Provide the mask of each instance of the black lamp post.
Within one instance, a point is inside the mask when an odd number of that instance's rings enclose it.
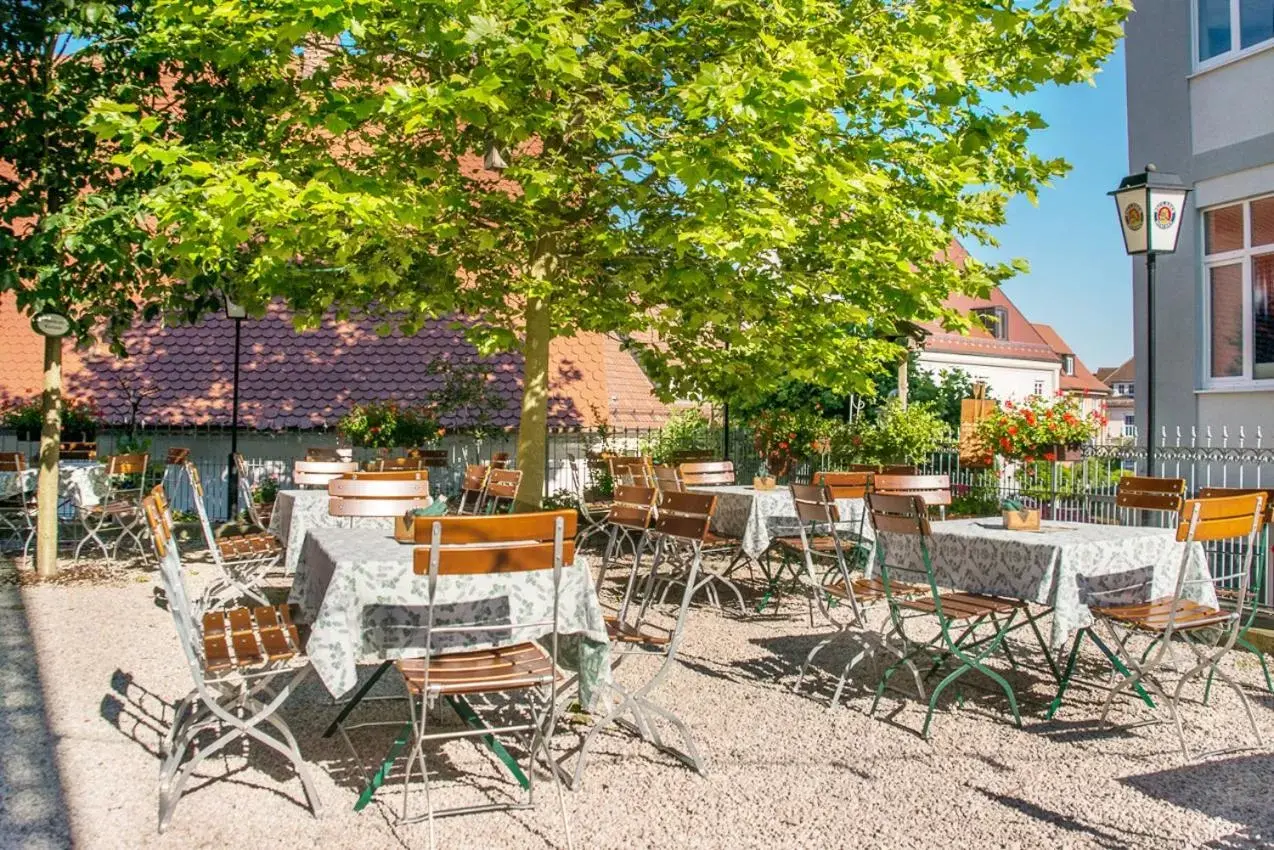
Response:
[[[1154,286],[1156,254],[1175,252],[1186,198],[1190,190],[1177,175],[1158,171],[1153,164],[1148,164],[1143,172],[1126,176],[1117,189],[1109,193],[1115,199],[1127,254],[1132,255],[1144,254],[1146,258],[1147,281],[1146,358],[1146,475],[1154,475],[1155,410],[1154,405]]]
[[[238,491],[238,470],[236,465],[239,400],[240,349],[242,320],[247,316],[246,308],[232,301],[227,294],[225,298],[225,308],[226,316],[234,321],[234,357],[232,391],[231,447],[228,462],[227,484],[228,488],[227,499],[228,521],[233,521],[237,513]]]

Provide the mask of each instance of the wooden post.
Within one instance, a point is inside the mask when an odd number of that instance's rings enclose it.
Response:
[[[58,573],[58,531],[60,428],[60,415],[62,396],[62,338],[47,335],[44,339],[43,414],[39,458],[37,497],[37,511],[36,570],[41,577],[52,577]]]

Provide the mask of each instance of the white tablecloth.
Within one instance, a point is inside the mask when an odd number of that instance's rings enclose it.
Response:
[[[1042,532],[1008,531],[1000,527],[1000,517],[933,522],[931,557],[938,586],[1053,606],[1051,644],[1060,649],[1076,630],[1093,624],[1089,604],[1135,603],[1172,595],[1185,547],[1175,539],[1175,529],[1044,521]],[[901,580],[923,581],[924,567],[917,536],[882,533],[877,543]],[[1202,544],[1192,544],[1187,565],[1187,580],[1205,580],[1187,585],[1187,597],[1206,605],[1217,605]],[[1108,593],[1123,589],[1117,596]]]
[[[753,486],[737,485],[689,486],[686,491],[717,496],[717,504],[712,526],[718,534],[741,538],[743,551],[752,558],[757,558],[767,550],[773,537],[799,534],[799,522],[790,489],[784,485],[771,490],[756,490]],[[842,531],[858,533],[865,508],[864,499],[839,499],[836,503],[840,518]],[[871,528],[867,525],[862,525],[864,536],[870,536]]]
[[[91,507],[100,503],[107,495],[108,483],[104,464],[92,461],[61,461],[59,465],[59,494],[61,498],[81,507]],[[13,498],[24,491],[33,497],[37,486],[38,468],[31,468],[20,473],[0,472],[0,498]]]
[[[391,535],[376,529],[314,528],[307,534],[289,600],[299,607],[300,620],[313,624],[306,652],[320,678],[334,696],[342,695],[357,684],[357,663],[423,655],[423,634],[403,625],[419,627],[425,622],[428,598],[428,577],[413,572],[414,545],[398,543]],[[551,628],[519,625],[552,619],[553,587],[552,569],[527,572],[439,577],[437,623],[508,622],[510,629],[438,635],[433,646],[444,651],[489,647],[540,638],[551,632]],[[604,620],[586,558],[578,555],[574,564],[562,569],[558,631],[564,652],[563,665],[580,669],[581,697],[587,705],[598,682],[610,682],[609,646]]]
[[[285,570],[290,573],[296,570],[306,536],[309,530],[317,528],[364,528],[393,530],[394,518],[368,517],[334,517],[329,514],[329,495],[326,489],[281,490],[277,495],[268,530],[281,540],[285,546]]]

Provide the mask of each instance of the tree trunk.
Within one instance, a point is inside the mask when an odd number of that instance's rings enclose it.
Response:
[[[909,378],[909,351],[902,359],[899,365],[898,370],[897,384],[898,396],[902,409],[908,408]]]
[[[523,473],[518,495],[519,509],[536,510],[540,507],[545,485],[549,367],[549,346],[551,338],[551,327],[549,301],[546,297],[532,297],[527,300],[525,311],[524,385],[517,445],[517,466]]]
[[[58,573],[58,534],[60,423],[60,413],[62,397],[62,341],[60,337],[46,336],[45,342],[43,392],[43,418],[40,447],[37,498],[37,513],[36,569],[41,577],[52,577]]]

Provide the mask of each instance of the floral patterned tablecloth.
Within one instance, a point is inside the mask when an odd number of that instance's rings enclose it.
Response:
[[[298,607],[300,619],[313,625],[306,651],[319,677],[333,695],[341,696],[357,684],[357,663],[423,655],[423,636],[419,628],[427,619],[428,577],[413,572],[414,546],[398,543],[391,535],[377,529],[311,528],[305,540],[289,600]],[[542,638],[553,630],[548,626],[524,625],[553,619],[553,573],[549,569],[528,572],[440,577],[436,597],[438,623],[507,622],[510,629],[436,635],[434,646],[442,651],[481,648]],[[609,645],[602,611],[585,556],[577,556],[574,564],[562,570],[558,622],[562,666],[580,671],[581,700],[590,705],[598,684],[610,683]]]
[[[1086,523],[1044,522],[1040,532],[1004,530],[999,517],[932,522],[932,561],[939,586],[1053,606],[1051,644],[1058,649],[1066,644],[1075,631],[1093,624],[1089,604],[1117,604],[1141,602],[1172,595],[1186,545],[1175,540],[1175,530]],[[882,532],[878,544],[901,580],[923,580],[924,570],[918,537]],[[1187,597],[1213,607],[1217,602],[1202,544],[1192,544],[1187,563]]]
[[[688,491],[718,496],[712,527],[717,534],[741,538],[743,551],[751,558],[759,558],[768,548],[773,537],[799,534],[799,523],[790,489],[784,486],[769,490],[756,490],[753,486],[736,485],[686,487]],[[865,507],[863,499],[839,499],[836,504],[841,519],[840,528],[846,532],[857,534],[861,525],[864,537],[870,537],[870,526],[860,524]]]
[[[62,499],[81,507],[91,507],[99,504],[107,495],[108,483],[104,464],[88,461],[64,461],[59,463],[59,494]],[[26,492],[29,496],[35,493],[38,476],[38,468],[31,468],[19,473],[7,472],[0,473],[0,499],[11,498]]]
[[[394,518],[372,517],[334,517],[329,512],[329,495],[326,489],[281,490],[277,495],[269,523],[269,531],[281,540],[285,547],[285,571],[290,574],[296,571],[308,530],[316,528],[367,528],[393,530]]]

